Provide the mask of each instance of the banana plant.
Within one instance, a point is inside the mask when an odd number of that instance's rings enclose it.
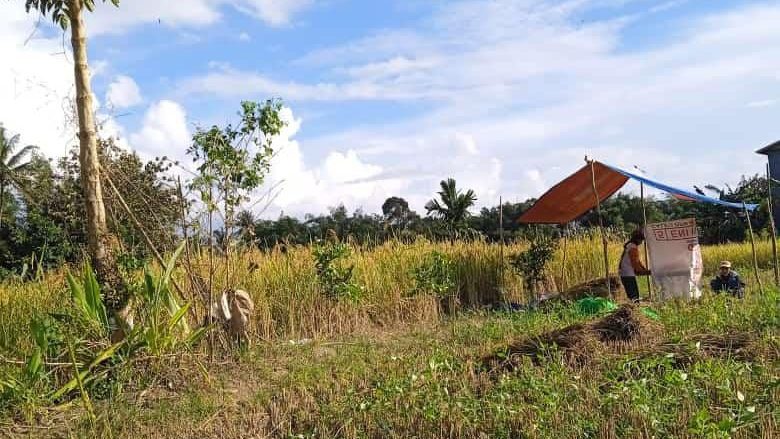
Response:
[[[78,390],[86,404],[89,400],[88,390],[109,376],[112,369],[126,359],[145,351],[154,356],[187,349],[202,339],[209,327],[204,327],[193,331],[189,326],[185,317],[192,302],[182,303],[170,287],[172,274],[177,260],[183,249],[183,243],[176,250],[165,265],[159,279],[147,268],[141,290],[138,312],[141,319],[124,340],[111,345],[106,344],[109,327],[109,322],[97,279],[90,266],[86,264],[81,280],[68,273],[67,280],[76,314],[98,333],[100,343],[87,343],[82,339],[70,339],[68,345],[72,366],[72,377],[65,383],[46,391],[52,376],[46,365],[49,360],[66,356],[57,327],[50,324],[52,320],[44,318],[33,319],[30,326],[31,334],[35,342],[35,348],[17,373],[0,375],[0,407],[9,401],[13,404],[34,399],[43,399],[49,402],[67,402]],[[96,345],[103,348],[97,351]]]
[[[73,303],[77,311],[89,325],[103,334],[108,334],[109,328],[109,322],[105,305],[100,293],[100,287],[93,271],[89,263],[86,263],[84,269],[81,282],[77,281],[71,273],[66,274]]]
[[[172,290],[170,281],[176,262],[184,247],[183,243],[176,250],[163,268],[162,276],[155,280],[153,273],[147,269],[144,276],[144,284],[141,293],[144,305],[145,321],[138,335],[143,339],[143,343],[150,353],[156,355],[177,350],[178,348],[190,346],[202,338],[207,328],[200,328],[193,332],[187,322],[185,317],[192,302],[181,305],[176,295]]]

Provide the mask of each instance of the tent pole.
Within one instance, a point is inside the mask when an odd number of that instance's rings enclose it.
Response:
[[[600,205],[600,198],[597,190],[595,173],[594,162],[595,161],[586,159],[590,165],[592,181],[592,187],[596,202],[596,206],[599,226],[602,238],[603,251],[605,275],[605,280],[608,294],[611,299],[615,299],[612,292],[611,287],[609,271],[608,244],[605,228],[604,230],[602,215]]]
[[[504,265],[505,261],[504,256],[504,240],[503,217],[503,205],[502,198],[500,195],[499,200],[499,226],[500,248],[500,265],[499,263],[500,271],[500,283],[502,292],[503,292],[504,272]]]
[[[743,200],[743,208],[746,218],[750,239],[752,251],[754,273],[757,285],[762,295],[764,291],[759,275],[758,263],[753,231],[749,213],[746,207],[746,205]]]
[[[561,284],[558,290],[562,293],[567,285],[566,273],[567,253],[567,245],[568,241],[567,232],[568,224],[564,224],[562,230],[563,248],[563,252],[561,270],[560,278],[561,280]]]
[[[768,191],[767,195],[768,207],[768,212],[770,224],[772,244],[773,266],[775,285],[780,287],[780,268],[778,264],[777,233],[774,218],[772,192],[772,181],[770,168],[768,163],[766,168],[767,172],[767,185]]]
[[[644,183],[640,181],[640,195],[642,212],[643,222],[643,233],[647,233],[647,219],[645,198],[644,191]],[[646,278],[649,295],[651,300],[653,300],[655,295],[651,277],[649,274]],[[649,254],[649,250],[646,239],[643,244],[644,248],[645,260],[649,267],[650,263]]]

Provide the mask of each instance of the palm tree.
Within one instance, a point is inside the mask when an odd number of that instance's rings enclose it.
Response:
[[[475,192],[469,188],[465,193],[457,189],[455,180],[451,178],[440,182],[441,189],[438,193],[440,199],[432,199],[425,205],[428,215],[443,220],[451,231],[462,224],[470,215],[469,208],[473,207],[477,199]]]
[[[10,190],[23,190],[26,176],[25,172],[31,167],[32,163],[28,158],[37,148],[31,145],[26,146],[17,152],[17,150],[20,135],[9,136],[5,127],[0,123],[0,230],[2,227],[2,222],[4,213],[6,193]]]

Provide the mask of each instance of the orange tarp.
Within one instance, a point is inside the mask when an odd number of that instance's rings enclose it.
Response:
[[[522,223],[551,224],[566,224],[580,217],[596,206],[596,200],[593,190],[592,174],[590,164],[587,164],[576,172],[553,187],[547,192],[528,210],[517,220]],[[595,174],[596,187],[601,203],[616,192],[627,182],[628,177],[598,162],[593,162],[593,174]]]

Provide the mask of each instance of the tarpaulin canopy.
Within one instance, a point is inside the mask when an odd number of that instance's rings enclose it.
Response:
[[[629,178],[637,180],[648,186],[664,191],[678,199],[686,201],[706,202],[733,208],[743,208],[742,203],[729,202],[676,188],[621,169],[598,162],[593,162],[593,174],[591,170],[591,165],[587,164],[549,190],[527,211],[517,220],[522,223],[551,224],[566,224],[576,219],[596,207],[596,198],[593,192],[593,179],[601,203],[625,185]],[[747,210],[754,210],[759,206],[755,204],[745,204]]]

